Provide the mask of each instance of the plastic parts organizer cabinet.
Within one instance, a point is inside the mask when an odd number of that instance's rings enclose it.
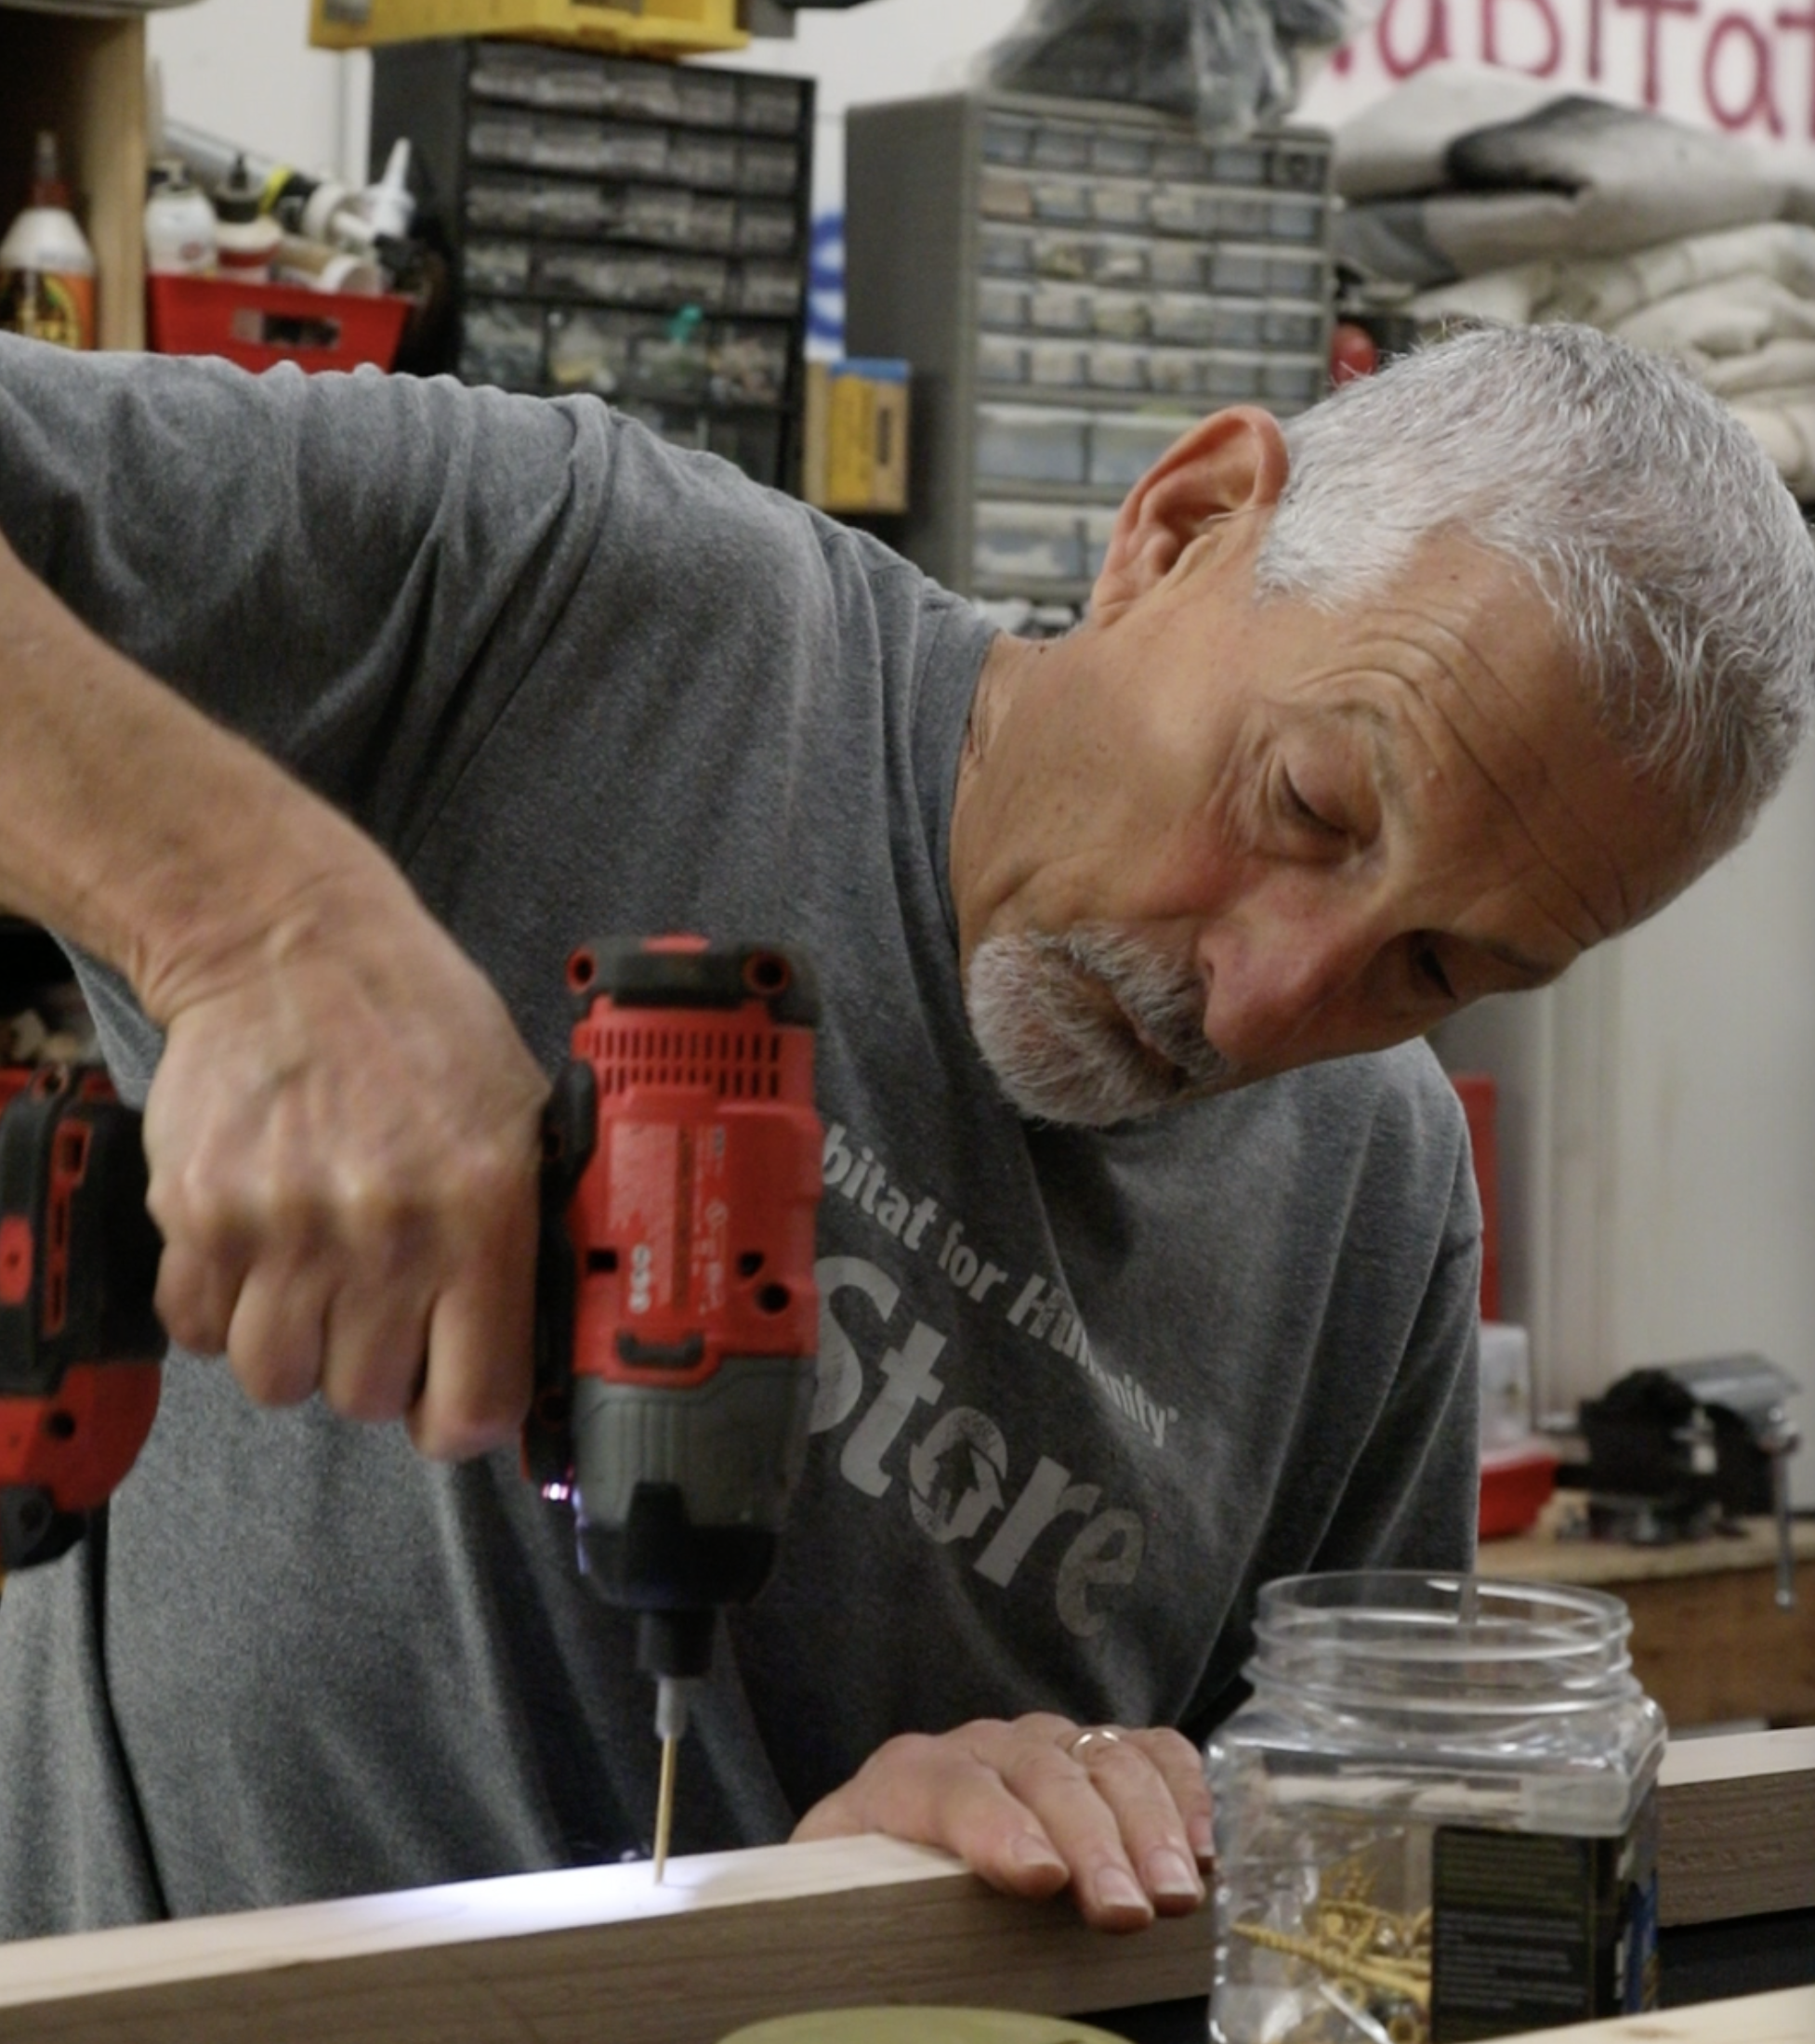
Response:
[[[407,44],[374,52],[372,163],[380,166],[398,135],[412,138],[431,196],[427,226],[445,242],[454,269],[457,312],[444,363],[467,381],[538,393],[599,394],[674,442],[726,455],[765,484],[795,487],[804,392],[805,283],[813,105],[810,81],[493,40]]]
[[[1258,402],[1285,416],[1312,403],[1325,391],[1332,297],[1328,136],[1315,130],[1286,130],[1206,145],[1188,122],[1122,105],[994,95],[954,95],[851,109],[848,118],[848,346],[852,354],[908,357],[916,369],[914,447],[905,551],[946,585],[975,596],[1082,605],[1103,557],[1115,508],[1131,484],[1191,420],[1230,402]]]

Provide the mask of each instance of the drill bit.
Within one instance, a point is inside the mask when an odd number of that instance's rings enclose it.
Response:
[[[677,1752],[679,1738],[686,1733],[688,1712],[685,1690],[680,1680],[664,1676],[658,1679],[655,1728],[662,1744],[662,1750],[653,1854],[655,1882],[659,1885],[664,1880],[671,1839]]]

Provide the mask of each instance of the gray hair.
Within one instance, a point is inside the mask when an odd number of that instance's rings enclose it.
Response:
[[[1421,541],[1454,531],[1528,570],[1576,652],[1598,724],[1637,770],[1682,801],[1710,858],[1738,841],[1786,772],[1815,707],[1815,545],[1793,498],[1750,432],[1677,365],[1584,327],[1548,326],[1466,331],[1350,384],[1285,426],[1290,473],[1255,570],[1260,595],[1296,595],[1334,610],[1376,595],[1406,569]]]

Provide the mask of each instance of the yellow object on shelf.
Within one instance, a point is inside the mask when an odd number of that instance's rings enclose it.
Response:
[[[605,0],[311,0],[310,40],[317,46],[341,49],[437,37],[522,35],[651,57],[674,57],[746,47],[750,37],[741,24],[739,0],[625,0],[619,6]]]
[[[907,509],[909,365],[903,360],[865,359],[809,363],[804,436],[803,494],[814,506],[834,513],[899,513]]]

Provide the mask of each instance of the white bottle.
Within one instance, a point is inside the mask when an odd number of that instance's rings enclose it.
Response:
[[[214,208],[204,192],[191,181],[180,160],[172,159],[152,168],[153,186],[146,205],[145,221],[147,268],[152,275],[208,275],[216,267],[217,221]]]
[[[47,130],[37,135],[34,174],[28,206],[17,216],[0,247],[0,328],[74,348],[95,347],[95,257],[72,211],[69,190],[60,178],[56,137]]]
[[[283,233],[278,222],[262,209],[260,190],[248,175],[243,156],[236,162],[232,176],[216,193],[217,269],[221,278],[246,283],[269,282]]]

